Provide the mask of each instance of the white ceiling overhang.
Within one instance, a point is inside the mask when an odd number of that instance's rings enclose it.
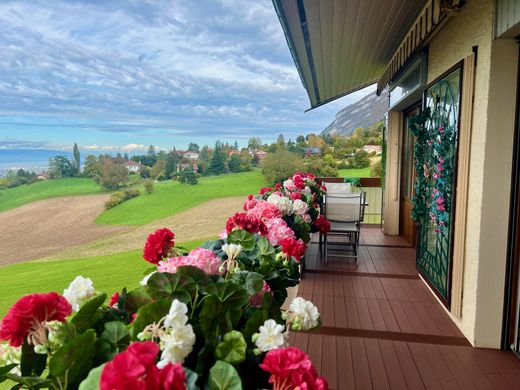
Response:
[[[289,47],[304,86],[307,91],[312,109],[379,81],[410,28],[427,3],[427,0],[272,0],[286,36]]]

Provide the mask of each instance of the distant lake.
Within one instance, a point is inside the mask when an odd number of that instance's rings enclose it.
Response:
[[[10,169],[15,170],[22,169],[39,173],[47,170],[49,158],[59,155],[64,156],[68,158],[72,158],[72,153],[55,150],[46,150],[40,149],[36,150],[32,149],[0,149],[0,176],[4,176]]]

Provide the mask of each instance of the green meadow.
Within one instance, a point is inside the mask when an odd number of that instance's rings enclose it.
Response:
[[[43,181],[34,183],[27,185],[22,185],[14,188],[4,189],[0,190],[0,211],[5,211],[32,202],[45,199],[64,196],[94,194],[98,194],[102,192],[101,187],[93,180],[89,178],[66,178],[64,179]]]
[[[365,167],[367,168],[353,169],[339,169],[338,172],[338,177],[362,177],[367,178],[371,177],[370,172],[371,167]]]
[[[139,249],[128,252],[70,260],[42,261],[34,261],[18,263],[0,268],[0,319],[4,316],[11,305],[24,295],[32,293],[42,293],[54,291],[61,293],[78,274],[92,279],[97,291],[104,292],[110,296],[114,291],[119,291],[124,287],[130,289],[139,287],[139,281],[144,277],[144,273],[153,266],[142,258],[142,253]],[[178,244],[188,249],[192,249],[202,244],[203,240],[197,240]]]
[[[257,193],[260,188],[265,186],[266,182],[260,171],[248,172],[201,178],[198,184],[193,186],[173,181],[155,183],[155,188],[152,194],[145,194],[127,201],[100,214],[95,222],[100,224],[117,225],[142,225],[180,212],[210,200],[233,196],[243,196],[253,193]]]

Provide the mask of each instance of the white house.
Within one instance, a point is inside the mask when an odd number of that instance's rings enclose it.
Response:
[[[187,158],[191,160],[197,160],[199,157],[199,153],[190,151],[186,151],[188,152],[184,153],[183,157]]]
[[[138,173],[140,169],[141,164],[138,163],[134,161],[128,161],[123,164],[127,169],[129,173]]]
[[[364,151],[370,154],[371,153],[375,152],[376,155],[378,155],[382,153],[382,149],[381,145],[364,145],[363,148]]]

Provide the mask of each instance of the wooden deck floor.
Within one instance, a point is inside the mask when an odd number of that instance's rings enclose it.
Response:
[[[415,271],[415,249],[405,247],[406,242],[398,237],[386,237],[377,228],[362,229],[360,256],[356,265],[351,258],[329,257],[327,265],[319,261],[317,242],[311,244],[306,255],[306,271],[300,284],[298,295],[313,301],[319,309],[322,317],[322,327],[315,331],[307,333],[292,333],[290,342],[308,353],[322,375],[327,378],[331,389],[520,389],[520,361],[511,353],[495,350],[472,348],[468,342],[427,288]]]

